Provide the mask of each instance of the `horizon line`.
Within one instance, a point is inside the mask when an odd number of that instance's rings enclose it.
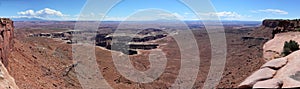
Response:
[[[114,20],[104,20],[100,22],[171,22],[184,21],[182,22],[191,21],[210,21],[208,22],[213,21],[213,22],[220,21],[222,22],[223,21],[230,21],[228,22],[232,21],[236,21],[249,22],[260,22],[264,20],[143,20],[145,21],[141,20],[134,20],[130,21]],[[17,21],[21,21],[19,22],[24,21],[22,22],[27,21],[55,21],[59,22],[70,21],[80,21],[93,22],[97,22],[100,20],[14,20]]]

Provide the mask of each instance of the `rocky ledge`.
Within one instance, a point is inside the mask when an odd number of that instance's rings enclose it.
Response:
[[[264,59],[266,60],[270,60],[281,57],[281,53],[283,52],[283,47],[285,42],[288,41],[293,40],[299,43],[300,43],[300,32],[284,32],[286,33],[281,33],[275,34],[274,38],[265,43],[263,47],[263,51]]]
[[[291,88],[300,87],[300,66],[299,68],[300,60],[300,51],[293,52],[293,53],[285,57],[281,57],[280,54],[282,52],[283,46],[285,41],[294,40],[295,40],[299,43],[299,37],[300,32],[298,32],[300,29],[300,19],[295,19],[297,20],[265,20],[263,21],[262,30],[273,30],[272,34],[274,38],[266,43],[265,44],[263,48],[264,50],[264,58],[267,62],[258,70],[251,75],[242,82],[238,87],[241,88]]]
[[[255,72],[239,85],[239,88],[291,88],[300,87],[300,70],[299,66],[300,62],[300,51],[297,51],[285,57],[271,60],[264,64],[260,69]]]

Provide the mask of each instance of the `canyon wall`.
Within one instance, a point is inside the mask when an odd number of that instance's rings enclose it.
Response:
[[[8,64],[8,57],[10,54],[12,48],[13,42],[14,32],[14,28],[13,21],[9,19],[5,18],[0,18],[0,51],[0,60],[1,58],[0,67],[0,89],[18,89],[18,86],[17,86],[13,77],[11,77],[6,68],[6,67]]]
[[[300,31],[300,19],[290,20],[274,19],[267,19],[263,21],[261,26],[255,31],[254,31],[249,35],[252,37],[256,38],[273,39],[275,35],[276,34],[280,33],[289,32]]]
[[[6,66],[8,65],[8,60],[7,62],[8,55],[9,55],[12,48],[12,42],[13,44],[12,40],[14,36],[14,30],[13,21],[9,20],[11,19],[4,18],[0,18],[0,36],[1,34],[0,39],[0,58],[2,63]]]
[[[300,26],[300,19],[291,20],[287,20],[275,19],[267,19],[263,21],[262,25],[268,27],[272,27],[273,28],[278,27],[293,28],[299,28]]]
[[[263,26],[271,28],[274,28],[272,34],[274,38],[274,36],[275,34],[284,32],[295,31],[300,31],[300,19],[290,20],[285,20],[277,19],[271,20],[273,19],[266,19],[268,20],[264,20],[262,24]]]

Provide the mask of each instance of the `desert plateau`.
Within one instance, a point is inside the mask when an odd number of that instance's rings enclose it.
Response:
[[[211,0],[195,1],[187,0],[169,1],[135,0],[114,0],[110,1],[100,0],[75,0],[71,2],[66,0],[56,1],[45,0],[37,1],[4,0],[0,2],[0,10],[5,13],[0,13],[0,89],[176,89],[255,88],[300,88],[300,52],[299,48],[300,38],[300,20],[299,14],[293,6],[297,3],[282,1],[258,1],[254,0],[236,1],[223,1]],[[286,4],[285,8],[280,4]]]

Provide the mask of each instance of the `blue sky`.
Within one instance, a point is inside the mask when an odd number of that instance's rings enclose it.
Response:
[[[197,14],[212,15],[219,16],[223,20],[236,20],[259,21],[268,18],[273,19],[271,18],[294,19],[299,18],[300,12],[300,7],[297,7],[300,2],[299,0],[211,0],[217,12],[203,13],[195,13]],[[52,20],[76,20],[86,2],[85,0],[0,0],[0,8],[1,12],[0,17],[21,18],[36,18]],[[100,16],[106,16],[105,20],[125,20],[129,16],[140,11],[156,8],[169,12],[172,16],[182,20],[198,20],[195,15],[190,9],[180,2],[175,0],[125,0],[113,7],[107,15],[104,15],[104,13],[98,13],[96,12],[83,15],[84,19],[88,20],[92,20]],[[152,17],[145,14],[145,18]],[[154,15],[154,17],[150,19],[156,19]],[[205,18],[205,20],[209,20],[209,18]],[[139,18],[138,21],[143,19]]]

